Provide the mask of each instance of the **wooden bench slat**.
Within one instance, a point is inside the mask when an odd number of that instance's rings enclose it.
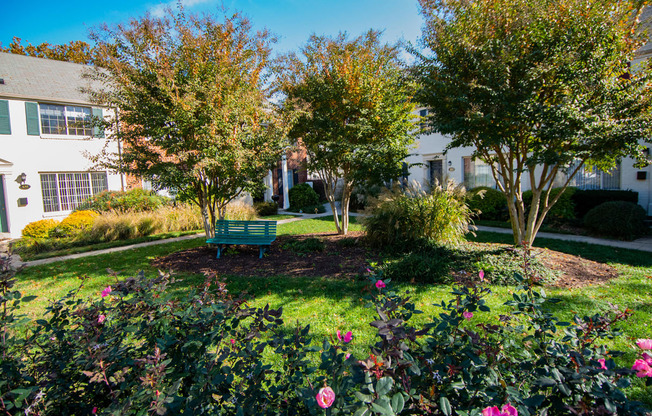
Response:
[[[217,258],[220,258],[221,250],[221,245],[227,245],[231,244],[238,245],[258,245],[260,248],[260,259],[264,250],[264,246],[269,246],[276,238],[276,221],[256,221],[234,220],[217,220],[215,226],[215,237],[205,241],[209,244],[216,244],[218,248]]]

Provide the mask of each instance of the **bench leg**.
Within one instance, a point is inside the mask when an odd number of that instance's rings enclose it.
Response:
[[[262,259],[263,257],[263,255],[265,251],[265,247],[261,245],[260,247],[259,245],[259,259]]]
[[[218,244],[217,247],[217,256],[216,258],[220,259],[221,253],[222,245]]]

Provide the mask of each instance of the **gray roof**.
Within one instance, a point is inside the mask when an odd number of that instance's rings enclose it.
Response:
[[[81,92],[81,88],[88,88],[91,84],[90,80],[82,78],[82,74],[92,68],[88,66],[74,63],[0,52],[0,79],[4,79],[4,84],[0,83],[0,97],[77,104],[91,104],[90,98],[85,94]]]

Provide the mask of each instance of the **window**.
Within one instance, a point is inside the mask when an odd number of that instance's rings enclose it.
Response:
[[[75,172],[71,173],[49,173],[40,175],[44,210],[45,212],[70,211],[75,209],[91,196],[104,191],[108,190],[107,176],[106,172]]]
[[[582,189],[620,189],[620,164],[617,164],[615,168],[609,172],[603,171],[594,167],[590,167],[582,166],[571,180],[568,186],[576,187]],[[571,165],[566,171],[566,174],[572,173],[575,169],[577,165]]]
[[[41,133],[46,134],[88,136],[93,136],[93,129],[90,122],[92,114],[91,107],[85,107],[66,105],[40,104],[39,107],[41,123]]]
[[[419,116],[420,116],[422,120],[419,125],[420,125],[420,129],[423,130],[428,126],[428,123],[425,121],[427,116],[429,113],[428,109],[421,109],[423,110],[419,110]]]
[[[443,160],[439,159],[440,160],[433,160],[428,162],[429,177],[429,181],[431,186],[438,184],[443,184]]]
[[[491,170],[491,166],[477,159],[473,159],[470,157],[463,157],[464,169],[463,175],[464,185],[468,190],[476,187],[483,186],[494,188],[497,186]]]

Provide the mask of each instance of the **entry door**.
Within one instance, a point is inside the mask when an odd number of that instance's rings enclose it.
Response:
[[[443,178],[443,160],[435,160],[429,161],[429,168],[430,182],[433,186],[435,183],[442,184]]]
[[[0,175],[0,232],[5,233],[9,232],[7,221],[7,215],[5,199],[4,184],[4,175]]]

